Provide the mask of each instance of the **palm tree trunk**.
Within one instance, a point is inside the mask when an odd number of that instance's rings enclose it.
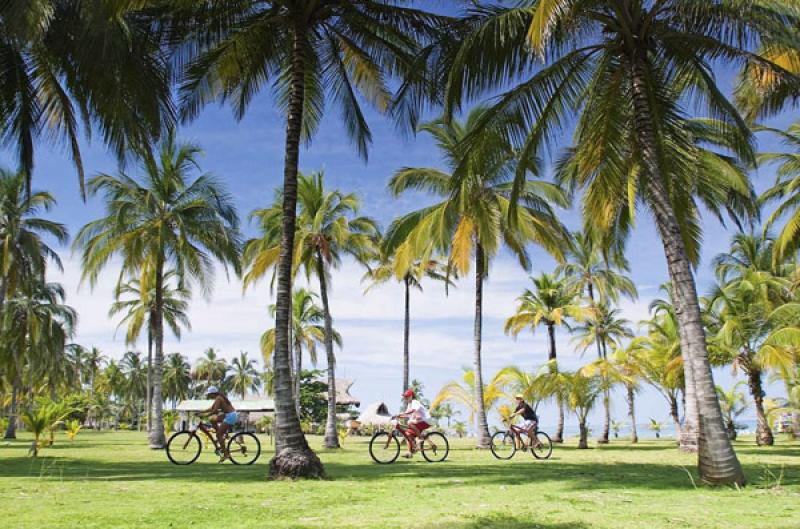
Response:
[[[484,402],[484,393],[482,371],[481,346],[482,332],[482,301],[485,260],[482,245],[477,241],[476,248],[476,273],[475,277],[476,285],[474,332],[474,364],[475,376],[476,422],[477,448],[485,449],[490,447],[490,438]]]
[[[593,284],[590,280],[587,284],[587,287],[590,300],[590,307],[593,311],[596,309],[594,293],[594,288]],[[601,346],[601,339],[599,333],[599,329],[595,325],[595,341],[598,357],[600,360],[603,356]]]
[[[555,434],[552,440],[557,443],[563,443],[563,435],[565,419],[564,401],[560,397],[557,399],[558,415],[558,422]],[[548,360],[553,361],[557,360],[556,340],[556,333],[555,324],[552,322],[548,322],[547,326],[549,342]]]
[[[565,405],[562,399],[560,397],[557,399],[558,415],[558,421],[556,431],[552,441],[556,443],[563,443],[563,435],[565,423]]]
[[[703,481],[710,484],[745,484],[745,478],[740,464],[725,430],[711,370],[693,273],[677,218],[670,202],[659,164],[656,139],[647,88],[646,57],[634,57],[632,82],[635,126],[645,173],[645,186],[664,248],[670,277],[675,294],[675,309],[679,324],[685,334],[686,347],[691,371],[687,372],[687,379],[693,378],[699,419],[698,446],[698,461],[699,473]]]
[[[302,365],[302,346],[299,341],[295,340],[294,349],[295,349],[294,358],[293,388],[293,394],[295,403],[296,413],[299,418],[300,414],[300,385]]]
[[[578,449],[589,449],[588,442],[588,428],[586,424],[586,417],[579,417],[579,440]]]
[[[636,426],[635,405],[635,394],[633,385],[630,384],[626,384],[627,395],[628,409],[628,415],[630,420],[631,426],[631,443],[638,443],[638,434]]]
[[[332,320],[329,305],[325,267],[321,251],[317,248],[316,255],[316,265],[320,288],[320,295],[323,307],[324,321],[324,339],[327,357],[327,379],[328,385],[327,398],[328,402],[324,441],[324,448],[340,448],[337,429],[336,404],[336,388],[335,367],[336,361],[333,346],[333,337]]]
[[[694,372],[689,354],[689,343],[682,326],[679,325],[678,329],[681,348],[681,354],[684,366],[684,377],[685,381],[683,393],[684,419],[678,435],[679,449],[684,452],[695,453],[698,451],[698,423],[699,419],[698,415],[697,400],[695,389]],[[676,300],[677,293],[673,289],[672,296]]]
[[[147,334],[148,346],[147,369],[146,407],[147,411],[147,431],[150,432],[152,428],[152,370],[153,352],[152,350],[153,340],[151,324],[152,318],[152,313],[148,318],[148,329]]]
[[[292,264],[296,223],[297,179],[304,103],[305,75],[305,30],[298,23],[294,28],[290,78],[290,89],[287,113],[282,214],[282,228],[278,266],[278,281],[276,305],[275,385],[276,452],[270,463],[269,474],[271,478],[287,477],[292,478],[320,478],[324,476],[324,470],[320,460],[309,447],[301,428],[292,396],[291,372],[289,362],[288,326],[292,302],[291,284],[292,274]]]
[[[682,428],[679,415],[678,408],[678,403],[677,398],[670,398],[670,415],[672,419],[676,429],[676,438],[680,440]]]
[[[15,369],[15,374],[12,386],[10,409],[10,413],[8,419],[8,424],[4,435],[4,439],[16,439],[16,432],[18,416],[18,396],[20,384],[19,374]]]
[[[747,368],[748,384],[755,407],[757,420],[756,441],[759,446],[768,445],[770,446],[774,444],[774,438],[765,413],[763,405],[763,390],[761,376],[761,370],[759,369],[750,362]]]
[[[608,387],[603,389],[604,422],[603,429],[601,436],[596,440],[600,444],[609,444],[610,426],[610,391]]]
[[[548,353],[548,360],[552,361],[557,359],[556,344],[555,324],[549,320],[546,324],[548,333],[548,344],[549,348]]]
[[[405,297],[404,328],[403,374],[403,387],[401,393],[406,391],[410,386],[410,347],[409,343],[410,333],[410,280],[407,274],[404,279]]]
[[[163,373],[163,343],[164,339],[163,324],[163,309],[164,257],[161,253],[157,256],[155,282],[155,303],[153,325],[155,350],[152,374],[153,379],[152,398],[153,403],[152,426],[149,432],[149,441],[151,449],[163,449],[166,443],[164,428],[163,417],[162,381]]]

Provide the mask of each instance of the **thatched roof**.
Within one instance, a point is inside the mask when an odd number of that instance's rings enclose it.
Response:
[[[362,426],[369,426],[373,425],[378,426],[389,424],[391,420],[391,415],[385,403],[379,401],[371,404],[364,410],[357,420],[361,423]]]
[[[354,385],[354,381],[346,379],[337,379],[336,384],[336,399],[337,405],[341,405],[345,406],[352,405],[356,407],[360,407],[360,400],[350,394],[350,388]],[[321,382],[325,383],[327,379],[320,379]],[[327,397],[327,392],[325,392],[325,397]]]

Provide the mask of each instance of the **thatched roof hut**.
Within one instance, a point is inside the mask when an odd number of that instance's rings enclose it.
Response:
[[[381,426],[389,424],[391,420],[391,415],[385,403],[379,401],[371,404],[364,410],[357,420],[362,426]]]

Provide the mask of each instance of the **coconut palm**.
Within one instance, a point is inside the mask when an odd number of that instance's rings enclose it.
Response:
[[[0,173],[0,312],[7,297],[13,296],[26,280],[43,280],[47,261],[52,262],[58,269],[62,269],[61,261],[57,253],[43,240],[43,236],[64,244],[68,238],[68,233],[64,225],[36,216],[41,212],[46,212],[52,209],[56,202],[53,196],[48,193],[39,191],[30,192],[25,190],[25,175],[21,173],[14,174],[2,169]]]
[[[566,375],[568,381],[567,390],[567,397],[566,401],[569,407],[577,416],[579,423],[579,440],[578,449],[588,449],[588,432],[587,419],[597,400],[602,391],[601,384],[599,377],[585,375],[582,369],[577,372]]]
[[[317,366],[317,343],[324,343],[324,314],[322,308],[316,304],[317,295],[312,291],[300,288],[295,290],[293,295],[292,324],[291,338],[292,342],[292,359],[293,367],[292,372],[295,396],[295,402],[299,403],[300,378],[296,375],[302,372],[303,366],[303,351],[305,350],[313,367]],[[275,328],[267,330],[261,337],[261,349],[265,365],[272,365],[273,354],[275,349]],[[341,335],[333,328],[333,341],[340,349],[342,345]],[[277,307],[273,304],[269,308],[271,316],[275,316]]]
[[[631,427],[631,443],[638,443],[638,434],[636,424],[635,401],[635,395],[639,388],[639,380],[643,378],[644,374],[642,363],[643,345],[644,337],[636,337],[623,347],[617,347],[614,351],[611,357],[617,369],[624,377],[623,383],[626,390],[626,396],[628,407],[628,415]]]
[[[133,279],[117,286],[115,293],[116,299],[109,311],[109,318],[119,314],[124,315],[117,328],[126,325],[126,345],[134,345],[141,334],[143,328],[147,327],[147,393],[146,397],[147,407],[147,429],[151,430],[152,400],[151,395],[152,389],[153,339],[155,302],[154,281],[146,277],[145,280]],[[190,330],[191,326],[187,313],[191,291],[179,283],[173,286],[172,282],[178,280],[174,271],[170,270],[164,274],[163,301],[163,320],[176,338],[180,339],[182,326]],[[149,290],[142,289],[143,284],[149,286]],[[152,272],[152,268],[147,268],[148,272]]]
[[[505,377],[500,372],[487,384],[483,386],[481,394],[483,398],[482,406],[477,406],[475,384],[476,376],[474,371],[464,368],[461,382],[452,381],[444,385],[432,402],[430,408],[435,409],[444,404],[454,403],[464,407],[469,412],[468,422],[474,424],[474,420],[480,409],[491,410],[501,399],[506,397],[503,388],[507,382]]]
[[[424,190],[441,199],[438,203],[403,216],[393,222],[386,236],[388,251],[397,253],[396,266],[402,267],[431,249],[448,256],[448,265],[462,276],[468,273],[473,257],[475,262],[474,368],[475,380],[477,446],[483,448],[489,447],[489,435],[482,395],[483,382],[481,353],[482,331],[483,283],[489,272],[489,264],[503,243],[516,255],[524,269],[530,265],[525,245],[530,242],[538,244],[557,258],[561,259],[566,232],[552,208],[566,205],[566,197],[556,185],[540,180],[527,179],[521,191],[513,198],[511,178],[517,170],[531,176],[538,173],[538,161],[532,157],[521,157],[504,137],[488,129],[482,132],[475,148],[465,154],[461,144],[473,133],[487,110],[476,106],[463,122],[438,120],[425,124],[419,129],[433,136],[450,172],[432,168],[403,168],[392,177],[389,186],[394,196],[413,190]]]
[[[446,293],[454,284],[451,277],[447,272],[446,265],[438,260],[427,256],[407,262],[400,266],[395,263],[396,255],[387,255],[381,243],[367,263],[368,269],[361,281],[370,281],[369,285],[365,290],[365,294],[374,287],[393,280],[401,282],[404,288],[404,321],[403,344],[403,369],[402,386],[404,391],[410,387],[410,302],[412,289],[423,291],[422,282],[423,278],[444,282]]]
[[[207,348],[204,352],[202,357],[197,361],[195,369],[195,376],[198,380],[203,379],[205,388],[213,385],[218,386],[224,385],[225,376],[229,367],[227,361],[223,358],[219,356],[214,348]]]
[[[800,246],[800,123],[794,123],[785,131],[775,129],[763,128],[758,129],[771,132],[779,137],[790,152],[779,152],[761,153],[758,158],[759,165],[777,164],[776,179],[775,184],[760,197],[760,203],[765,204],[780,202],[777,208],[768,218],[765,224],[765,232],[785,217],[785,223],[775,239],[773,254],[774,263],[778,264],[796,254]]]
[[[163,25],[147,14],[156,2],[64,2],[53,0],[31,0],[20,2],[1,2],[0,7],[0,46],[3,50],[3,74],[0,78],[0,133],[14,153],[22,173],[29,182],[34,164],[34,150],[40,139],[65,143],[76,167],[83,192],[83,164],[79,146],[79,129],[96,128],[105,143],[122,159],[133,149],[142,148],[174,121],[174,111],[171,101],[171,78]]]
[[[543,325],[547,328],[548,336],[548,361],[557,360],[556,343],[556,328],[565,323],[568,318],[582,319],[585,314],[577,299],[577,289],[573,286],[569,286],[566,279],[549,274],[543,273],[539,276],[531,278],[534,286],[533,290],[527,289],[518,299],[518,306],[515,314],[505,321],[505,332],[510,333],[516,338],[523,330],[529,328],[534,333],[537,326]],[[563,442],[564,410],[564,402],[558,401],[559,414],[558,425],[553,440],[557,442]]]
[[[721,164],[720,158],[703,157],[701,165],[693,135],[682,119],[690,105],[696,104],[718,118],[724,137],[735,140],[735,153],[746,160],[752,159],[748,127],[707,69],[710,62],[724,57],[724,63],[754,61],[759,36],[785,32],[789,19],[776,3],[725,1],[713,2],[669,2],[589,0],[525,1],[512,7],[482,9],[449,70],[445,107],[449,117],[462,101],[504,89],[481,123],[488,128],[506,122],[505,130],[527,156],[534,155],[556,138],[558,130],[578,115],[572,155],[576,187],[582,188],[586,221],[594,223],[598,232],[630,230],[633,208],[639,203],[652,212],[668,261],[687,357],[687,378],[695,389],[700,422],[698,463],[702,480],[715,483],[744,483],[744,476],[724,428],[708,359],[692,265],[698,231],[696,199],[714,205],[712,212],[731,205],[732,190],[749,191],[732,172],[706,171],[708,164]],[[783,71],[765,58],[761,67],[774,72]],[[524,185],[521,173],[517,173],[516,190]],[[542,68],[537,63],[546,57],[549,63]]]
[[[173,411],[176,407],[178,401],[188,398],[191,381],[191,368],[189,363],[185,357],[179,353],[171,353],[165,359],[165,365],[163,373],[163,382],[164,394],[165,400],[171,401]]]
[[[233,393],[237,394],[244,400],[248,392],[257,392],[261,386],[261,378],[253,360],[249,358],[248,353],[242,350],[239,356],[233,359],[228,369],[227,386],[230,387]]]
[[[12,385],[11,406],[5,438],[16,438],[18,395],[22,389],[23,377],[27,374],[29,387],[33,387],[36,380],[47,377],[53,387],[52,373],[57,372],[67,364],[64,354],[65,348],[74,331],[77,319],[77,315],[74,309],[64,304],[65,294],[63,287],[56,283],[45,283],[37,281],[30,281],[19,287],[15,296],[7,299],[0,322],[3,338],[1,353],[10,357],[4,363],[10,368],[6,375],[10,380]]]
[[[323,466],[307,446],[292,399],[292,380],[289,363],[289,336],[298,170],[300,143],[313,137],[329,98],[341,111],[346,133],[364,157],[371,135],[361,108],[362,97],[380,111],[391,110],[391,98],[387,86],[392,79],[421,73],[415,58],[419,42],[438,37],[437,29],[446,19],[406,6],[401,2],[335,0],[323,2],[308,0],[248,0],[215,11],[200,7],[192,13],[180,13],[192,30],[188,36],[200,54],[189,64],[181,90],[184,117],[193,118],[205,104],[214,100],[231,101],[238,118],[244,116],[254,95],[267,85],[275,89],[277,102],[286,115],[286,125],[282,219],[277,275],[276,360],[276,455],[270,468],[272,476],[317,477],[323,476]],[[420,93],[413,89],[403,92]]]
[[[141,417],[144,412],[144,408],[147,382],[147,370],[140,353],[133,351],[128,351],[123,356],[120,362],[120,367],[125,377],[125,400],[128,407],[133,413],[133,417],[137,424],[138,429],[142,430],[142,424]]]
[[[685,386],[683,363],[683,358],[681,354],[681,338],[678,331],[677,319],[673,311],[662,310],[653,314],[653,318],[645,322],[648,327],[648,333],[641,343],[643,349],[641,359],[641,367],[644,381],[654,388],[667,401],[672,419],[676,428],[676,434],[680,439],[682,427],[678,411],[679,393]]]
[[[727,391],[720,386],[716,386],[722,411],[725,418],[725,422],[729,437],[733,440],[737,439],[736,419],[747,410],[747,404],[745,394],[737,390],[746,383],[743,381],[738,381]]]
[[[191,172],[199,167],[197,159],[201,151],[196,145],[178,143],[173,133],[159,147],[156,157],[145,156],[141,161],[142,177],[137,179],[121,171],[119,175],[100,174],[89,181],[90,194],[102,194],[106,204],[106,215],[82,227],[73,247],[82,253],[83,277],[93,286],[101,272],[114,256],[122,259],[121,277],[132,276],[151,284],[141,285],[140,290],[153,293],[152,327],[154,340],[153,400],[154,406],[150,446],[161,449],[165,443],[162,415],[163,403],[161,384],[163,367],[164,315],[164,281],[167,270],[174,270],[178,286],[185,287],[191,280],[208,295],[213,284],[215,258],[227,267],[230,263],[238,272],[240,239],[237,216],[230,197],[220,183],[210,174],[203,174],[192,180]]]

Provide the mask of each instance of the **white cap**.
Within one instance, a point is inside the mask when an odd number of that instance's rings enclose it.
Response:
[[[214,394],[218,394],[219,392],[218,388],[217,387],[212,385],[213,386],[209,386],[206,391],[206,395]]]

